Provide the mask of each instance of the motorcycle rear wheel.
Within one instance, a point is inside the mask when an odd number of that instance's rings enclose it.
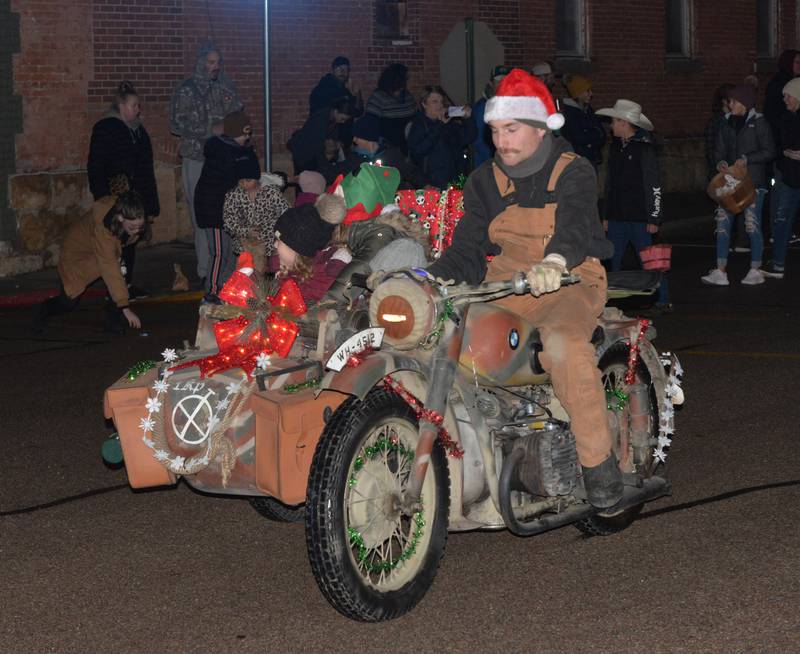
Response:
[[[576,528],[583,533],[590,536],[603,536],[618,533],[627,528],[636,518],[644,506],[643,502],[613,515],[598,514],[574,523]],[[621,389],[624,384],[624,379],[628,364],[629,349],[626,343],[617,343],[605,352],[599,364],[604,387],[608,390]],[[648,396],[650,405],[651,423],[650,427],[651,435],[657,436],[658,424],[658,402],[649,371],[641,359],[637,357],[636,374],[636,382],[645,384],[648,388]],[[651,447],[645,461],[637,465],[631,464],[622,471],[641,474],[646,477],[650,476],[652,457]],[[627,461],[629,453],[620,451],[622,443],[614,442],[614,451],[619,461]]]
[[[445,455],[440,445],[435,443],[422,491],[420,511],[409,517],[399,511],[397,503],[409,476],[419,436],[416,414],[401,397],[376,387],[361,401],[352,397],[342,404],[329,421],[319,441],[310,470],[306,507],[306,543],[312,571],[322,594],[336,610],[352,620],[375,622],[397,618],[412,609],[422,598],[432,583],[445,549],[449,508],[449,476]]]

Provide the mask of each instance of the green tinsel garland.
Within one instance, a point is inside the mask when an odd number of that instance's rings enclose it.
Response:
[[[153,368],[156,367],[157,363],[151,360],[143,360],[133,365],[128,371],[126,375],[128,381],[134,381],[139,375],[143,374]]]
[[[317,388],[320,384],[320,379],[316,378],[299,383],[295,384],[289,384],[283,387],[282,392],[287,394],[291,394],[296,393],[302,390],[313,388]]]
[[[624,410],[629,398],[627,394],[620,389],[606,389],[605,394],[606,392],[607,410],[620,411]]]
[[[419,345],[428,348],[437,344],[444,331],[444,323],[453,315],[454,311],[452,300],[445,300],[443,311],[437,318],[434,328]]]
[[[419,540],[423,534],[425,524],[424,517],[420,510],[413,514],[412,519],[414,527],[410,540],[407,545],[396,559],[375,563],[367,561],[368,549],[360,532],[349,526],[347,532],[350,545],[358,550],[357,561],[364,566],[368,573],[388,572],[397,567],[400,563],[409,559],[415,554]],[[361,471],[367,460],[373,458],[381,452],[389,450],[394,451],[407,459],[414,459],[414,452],[405,448],[403,445],[382,437],[372,445],[365,447],[362,454],[355,459],[353,467],[355,472]],[[352,488],[357,484],[357,480],[353,474],[348,481],[348,486]]]

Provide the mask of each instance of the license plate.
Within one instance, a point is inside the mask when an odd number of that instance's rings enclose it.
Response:
[[[378,349],[381,345],[384,334],[384,328],[380,327],[376,327],[360,331],[349,338],[337,348],[329,358],[326,364],[326,368],[338,372],[342,370],[350,357],[370,349]]]

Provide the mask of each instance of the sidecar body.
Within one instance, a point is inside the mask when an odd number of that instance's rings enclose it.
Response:
[[[190,486],[205,492],[250,496],[270,496],[289,506],[304,503],[309,466],[326,419],[347,396],[331,391],[317,397],[316,389],[323,370],[322,356],[327,348],[332,348],[341,327],[337,312],[329,310],[304,324],[288,358],[272,357],[267,368],[254,370],[250,378],[236,367],[202,378],[199,367],[186,367],[170,372],[172,366],[216,352],[213,343],[212,320],[202,308],[194,350],[183,350],[181,360],[161,363],[132,379],[124,375],[105,391],[104,414],[116,424],[130,486],[134,488],[174,485],[182,476]]]

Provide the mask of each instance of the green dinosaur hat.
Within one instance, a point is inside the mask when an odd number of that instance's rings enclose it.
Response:
[[[357,175],[350,173],[341,181],[340,185],[344,193],[347,212],[344,224],[371,218],[379,214],[384,205],[394,203],[401,178],[399,171],[395,168],[362,163]]]

